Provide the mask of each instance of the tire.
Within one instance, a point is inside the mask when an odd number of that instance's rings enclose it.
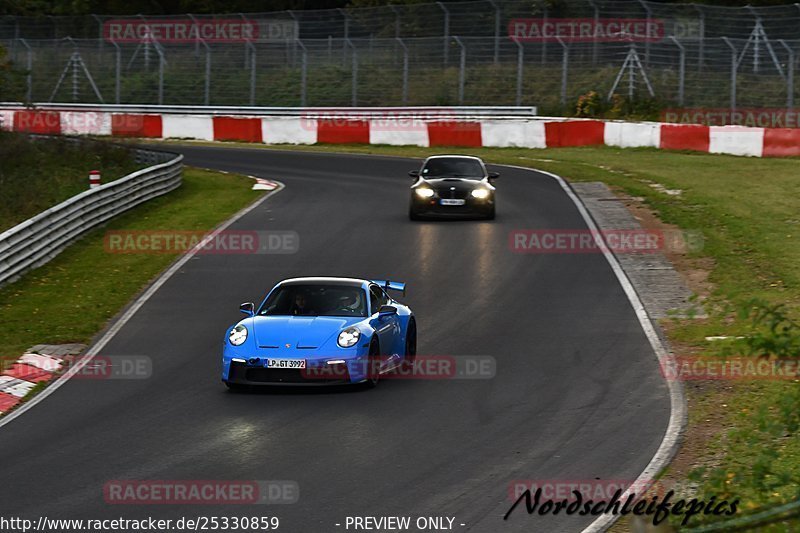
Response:
[[[380,376],[378,369],[378,364],[380,360],[380,350],[379,343],[374,338],[370,345],[368,359],[368,364],[367,377],[365,382],[365,387],[369,389],[375,388],[377,386]]]
[[[409,209],[409,219],[412,221],[416,221],[420,220],[420,218],[418,214],[411,209]]]
[[[492,207],[491,211],[487,214],[486,219],[489,220],[494,220],[495,218],[495,209],[496,208]]]
[[[408,325],[406,336],[405,349],[404,364],[409,367],[411,366],[416,358],[417,338],[416,325],[415,320],[411,318]]]

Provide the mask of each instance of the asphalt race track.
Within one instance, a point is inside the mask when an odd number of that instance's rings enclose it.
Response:
[[[577,209],[555,180],[535,172],[499,167],[497,221],[410,222],[407,217],[409,171],[419,164],[409,159],[248,149],[185,147],[186,163],[280,180],[287,186],[234,224],[229,230],[291,230],[300,234],[299,252],[288,255],[197,255],[165,283],[108,344],[102,355],[146,355],[153,359],[154,375],[148,380],[72,380],[22,416],[0,429],[3,462],[0,495],[4,516],[82,518],[216,516],[278,516],[285,532],[342,532],[346,516],[455,516],[455,531],[580,531],[593,517],[527,515],[520,506],[505,523],[502,518],[510,506],[509,485],[516,480],[634,480],[657,450],[669,422],[669,396],[652,350],[617,279],[602,254],[514,254],[509,250],[508,233],[515,229],[585,229]],[[400,280],[409,284],[405,300],[418,316],[420,355],[492,355],[498,363],[494,380],[383,380],[375,390],[289,391],[246,395],[229,393],[220,381],[220,344],[227,327],[239,319],[238,303],[257,300],[280,279],[310,274]],[[300,484],[299,503],[274,506],[106,505],[103,484],[112,479],[165,480],[293,480]]]

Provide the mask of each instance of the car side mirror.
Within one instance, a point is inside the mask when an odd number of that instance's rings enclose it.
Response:
[[[500,175],[498,172],[489,172],[488,175],[489,180],[492,181],[498,179]]]
[[[254,316],[255,313],[254,304],[253,302],[248,302],[244,303],[240,303],[240,311],[241,312],[249,316]]]
[[[413,171],[409,171],[408,174],[409,176],[415,179],[418,179],[420,175],[420,172],[417,170],[411,170]]]
[[[388,305],[384,305],[379,308],[378,313],[380,318],[381,317],[388,316],[397,314],[398,309],[394,306]]]

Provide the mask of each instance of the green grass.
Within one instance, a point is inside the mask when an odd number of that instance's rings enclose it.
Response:
[[[692,352],[713,356],[719,352],[704,336],[746,334],[748,323],[727,311],[729,306],[737,306],[753,297],[787,305],[790,314],[797,318],[800,308],[800,162],[796,159],[767,159],[640,149],[620,149],[609,147],[534,149],[458,149],[484,158],[488,162],[521,165],[554,172],[571,181],[601,181],[642,199],[666,222],[688,230],[701,230],[705,240],[703,249],[693,254],[696,259],[712,257],[714,265],[709,278],[715,288],[704,305],[711,317],[703,320],[676,320],[667,324],[672,342]],[[800,439],[798,434],[800,399],[797,382],[742,382],[719,384],[691,384],[687,388],[690,406],[689,432],[695,431],[709,418],[719,418],[721,430],[710,439],[695,464],[712,465],[705,471],[695,472],[699,495],[733,496],[742,499],[740,514],[800,498]],[[453,150],[437,148],[340,145],[290,147],[297,150],[361,153],[420,157]],[[683,191],[679,196],[670,196],[653,188],[653,184]],[[775,531],[790,531],[799,524],[773,526]],[[699,524],[704,518],[694,517],[691,524]],[[497,183],[502,196],[503,176]],[[266,149],[287,149],[287,147],[262,147]]]
[[[99,170],[104,183],[117,179],[141,167],[135,163],[130,153],[123,147],[106,143],[84,143],[78,144],[59,139],[43,138],[32,141],[25,135],[0,131],[0,220],[0,232],[21,222],[89,188],[88,175],[90,170]]]
[[[3,326],[3,333],[0,337],[0,359],[15,359],[32,345],[43,343],[87,342],[150,281],[175,260],[175,254],[114,254],[105,252],[103,238],[108,230],[210,230],[256,199],[262,193],[250,190],[253,181],[241,176],[186,168],[181,188],[166,195],[147,202],[86,235],[46,265],[27,274],[20,280],[0,289],[0,322]]]

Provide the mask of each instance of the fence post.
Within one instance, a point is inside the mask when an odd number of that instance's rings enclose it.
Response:
[[[569,49],[567,44],[563,41],[561,37],[557,37],[557,40],[562,47],[562,68],[561,91],[561,102],[562,106],[566,106],[567,98],[567,92],[568,66],[568,55]]]
[[[98,25],[98,53],[102,53],[104,43],[103,42],[104,38],[103,31],[103,24],[102,20],[99,16],[95,14],[90,15],[97,21]]]
[[[698,43],[698,57],[697,68],[698,72],[701,72],[703,67],[704,61],[704,52],[705,30],[705,14],[702,10],[701,6],[696,4],[692,4],[694,8],[698,11],[699,15],[699,21],[700,35]]]
[[[646,4],[644,0],[638,0],[640,4],[646,13],[646,36],[649,30],[652,19],[652,13],[650,7]],[[650,52],[650,39],[646,37],[645,41],[645,65],[649,66]]]
[[[794,50],[781,38],[778,42],[785,48],[788,54],[787,69],[787,74],[786,78],[787,82],[787,102],[786,105],[789,112],[794,106],[794,80],[795,58]]]
[[[358,75],[358,56],[356,48],[349,38],[344,41],[346,46],[347,47],[351,48],[352,55],[351,70],[352,75],[351,82],[351,104],[353,107],[357,107],[357,99],[358,93],[357,94]]]
[[[28,103],[32,102],[32,49],[24,38],[20,38],[19,40],[25,47],[27,51],[26,60],[26,72],[27,70],[26,79],[26,102]]]
[[[163,52],[160,45],[156,42],[154,47],[159,57],[158,76],[158,104],[163,106],[163,99],[164,77],[164,68],[165,60]]]
[[[737,69],[737,51],[735,47],[727,37],[722,37],[722,39],[731,50],[731,70],[730,75],[731,79],[730,102],[731,113],[735,112],[736,108],[736,102],[737,98],[736,93]]]
[[[346,62],[346,53],[347,47],[350,43],[349,38],[349,17],[346,11],[342,8],[337,8],[337,10],[343,18],[343,35],[342,58],[342,65],[344,66]]]
[[[452,38],[456,41],[460,48],[459,74],[459,78],[458,97],[459,105],[463,105],[464,99],[465,74],[466,62],[466,49],[462,41],[457,35]]]
[[[436,3],[444,13],[443,47],[443,62],[446,67],[449,57],[449,43],[450,13],[445,5],[440,1]]]
[[[402,90],[402,102],[405,107],[407,105],[408,97],[408,80],[409,58],[408,51],[407,47],[403,41],[399,37],[395,39],[400,45],[403,51]]]
[[[115,48],[115,100],[116,104],[120,104],[121,71],[121,50],[119,46],[114,40],[110,41]]]
[[[547,55],[547,40],[543,39],[541,42],[541,63],[543,66],[546,61]],[[549,16],[548,11],[547,4],[545,0],[540,0],[542,4],[543,10],[543,28],[548,22]]]
[[[256,71],[257,63],[257,49],[249,39],[247,41],[247,45],[250,50],[250,96],[249,98],[250,106],[254,106],[255,104]]]
[[[594,13],[594,28],[597,28],[599,24],[599,9],[596,3],[592,0],[587,0],[589,4],[593,9]],[[598,42],[596,38],[592,38],[592,64],[596,65],[597,61],[598,49]]]
[[[211,72],[211,50],[207,43],[204,40],[200,39],[200,43],[204,46],[206,52],[205,57],[205,66],[204,89],[204,105],[209,107],[210,103],[210,94]]]
[[[300,99],[300,103],[301,107],[305,107],[307,98],[307,50],[304,44],[299,39],[295,39],[297,47],[300,47],[302,53],[301,60],[301,76]]]
[[[670,40],[678,47],[680,55],[679,60],[679,76],[678,99],[678,104],[682,106],[684,105],[684,95],[685,73],[685,47],[673,36],[669,36]]]
[[[516,96],[516,105],[521,106],[522,96],[523,68],[524,60],[524,49],[521,41],[515,38],[514,41],[518,47],[517,62]]]
[[[395,38],[398,39],[400,38],[401,28],[401,19],[399,11],[395,5],[390,5],[388,6],[395,15]]]
[[[490,4],[491,4],[495,11],[494,48],[494,52],[493,61],[496,66],[499,62],[499,54],[500,34],[501,16],[501,12],[499,7],[494,0],[488,0]]]

